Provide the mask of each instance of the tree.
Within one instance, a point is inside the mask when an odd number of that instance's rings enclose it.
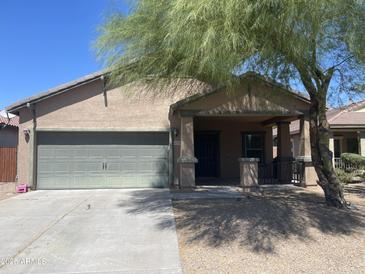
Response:
[[[332,155],[328,147],[329,141],[329,125],[326,118],[326,102],[329,95],[344,92],[362,92],[365,80],[365,2],[361,0],[234,0],[217,1],[207,0],[139,0],[127,17],[117,12],[109,17],[100,28],[101,33],[96,43],[98,54],[112,71],[111,76],[112,81],[130,81],[144,79],[151,76],[155,79],[169,79],[179,77],[191,77],[214,84],[223,84],[233,87],[237,82],[238,74],[246,70],[253,70],[288,85],[293,81],[301,82],[310,98],[310,133],[312,158],[327,204],[343,208],[346,204],[341,185],[334,172],[331,159]]]

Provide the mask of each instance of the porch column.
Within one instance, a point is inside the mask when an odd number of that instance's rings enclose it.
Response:
[[[291,148],[290,131],[290,127],[289,129],[290,122],[285,121],[284,121],[277,122],[277,157],[278,163],[278,179],[280,182],[284,182],[291,183],[289,182],[288,182],[291,175],[288,171],[289,163],[292,157]]]
[[[332,162],[333,166],[335,166],[335,162],[334,151],[334,139],[332,133],[329,139],[329,149],[332,153]]]
[[[195,187],[195,163],[197,163],[197,159],[194,156],[194,132],[193,117],[181,117],[181,145],[180,156],[177,161],[180,166],[180,187],[185,188]]]
[[[360,137],[359,140],[359,150],[360,150],[359,152],[361,156],[365,156],[365,131],[360,131],[359,136]]]
[[[240,167],[240,181],[242,188],[243,192],[249,192],[258,190],[259,186],[258,179],[258,163],[260,159],[258,158],[241,158],[239,159]]]
[[[310,133],[310,129],[309,122],[308,118],[305,117],[300,119],[300,140],[299,155],[300,155],[297,159],[297,160],[302,161],[304,165],[304,169],[303,180],[301,184],[303,186],[307,186],[316,185],[317,183],[318,178],[313,165],[311,157]]]

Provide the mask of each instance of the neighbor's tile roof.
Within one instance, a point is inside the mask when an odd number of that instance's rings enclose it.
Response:
[[[355,112],[358,110],[365,108],[365,100],[360,101],[355,103],[352,103],[344,107],[331,110],[331,111],[330,115],[327,111],[327,117],[328,121],[331,126],[339,125],[354,126],[364,126],[365,124],[365,112]]]
[[[344,107],[338,108],[329,109],[326,113],[327,119],[331,127],[354,127],[352,128],[361,127],[365,127],[365,112],[355,112],[365,107],[365,100],[354,103],[352,103]],[[300,129],[300,120],[295,120],[290,123],[290,130],[291,134],[298,134]],[[277,130],[275,127],[273,130],[273,136],[277,136]]]
[[[365,125],[365,112],[343,112],[329,120],[330,125],[349,125],[347,126],[355,125],[353,126],[361,125]]]
[[[10,119],[10,120],[4,117],[0,116],[0,124],[7,124],[11,126],[18,127],[19,125],[19,117],[17,116],[14,117]]]

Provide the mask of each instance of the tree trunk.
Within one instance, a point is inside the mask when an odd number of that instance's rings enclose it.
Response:
[[[318,183],[322,188],[324,192],[327,205],[339,208],[343,208],[348,206],[343,193],[343,188],[335,173],[332,161],[333,154],[329,149],[329,140],[330,134],[329,125],[326,116],[326,98],[327,90],[321,90],[315,94],[317,95],[311,97],[310,118],[310,132],[311,154],[313,163],[319,180]]]

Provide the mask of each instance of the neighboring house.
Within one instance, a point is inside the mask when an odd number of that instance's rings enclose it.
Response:
[[[148,87],[136,83],[110,89],[105,86],[105,74],[95,73],[16,103],[6,108],[9,112],[19,115],[20,121],[18,159],[18,170],[19,182],[24,182],[38,189],[153,187],[179,186],[184,187],[193,187],[208,178],[219,184],[228,180],[235,180],[240,177],[239,158],[258,158],[263,172],[259,171],[259,175],[275,178],[276,182],[285,182],[285,172],[273,170],[273,157],[272,130],[274,125],[279,128],[278,145],[279,160],[284,163],[291,155],[287,145],[290,141],[289,123],[299,118],[303,120],[301,151],[303,158],[308,159],[310,153],[307,115],[310,105],[308,100],[300,95],[284,88],[278,84],[254,73],[248,73],[241,76],[241,83],[235,91],[226,92],[225,88],[216,88],[191,80],[180,80],[165,87]],[[308,163],[304,177],[307,184],[315,183],[314,169]]]
[[[19,121],[18,117],[14,117],[10,119],[0,116],[0,182],[14,182],[16,178],[17,160],[16,153],[18,142],[18,131]]]
[[[337,164],[340,160],[340,155],[345,152],[354,153],[365,156],[365,100],[359,102],[350,104],[341,108],[329,109],[326,114],[332,134],[329,145],[330,149],[334,155],[334,163]],[[293,158],[301,154],[299,152],[300,138],[300,121],[296,120],[291,123],[290,128]],[[274,129],[274,139],[276,136],[276,132]]]
[[[10,119],[0,116],[0,147],[17,147],[18,143],[18,134],[19,118],[16,116]]]

